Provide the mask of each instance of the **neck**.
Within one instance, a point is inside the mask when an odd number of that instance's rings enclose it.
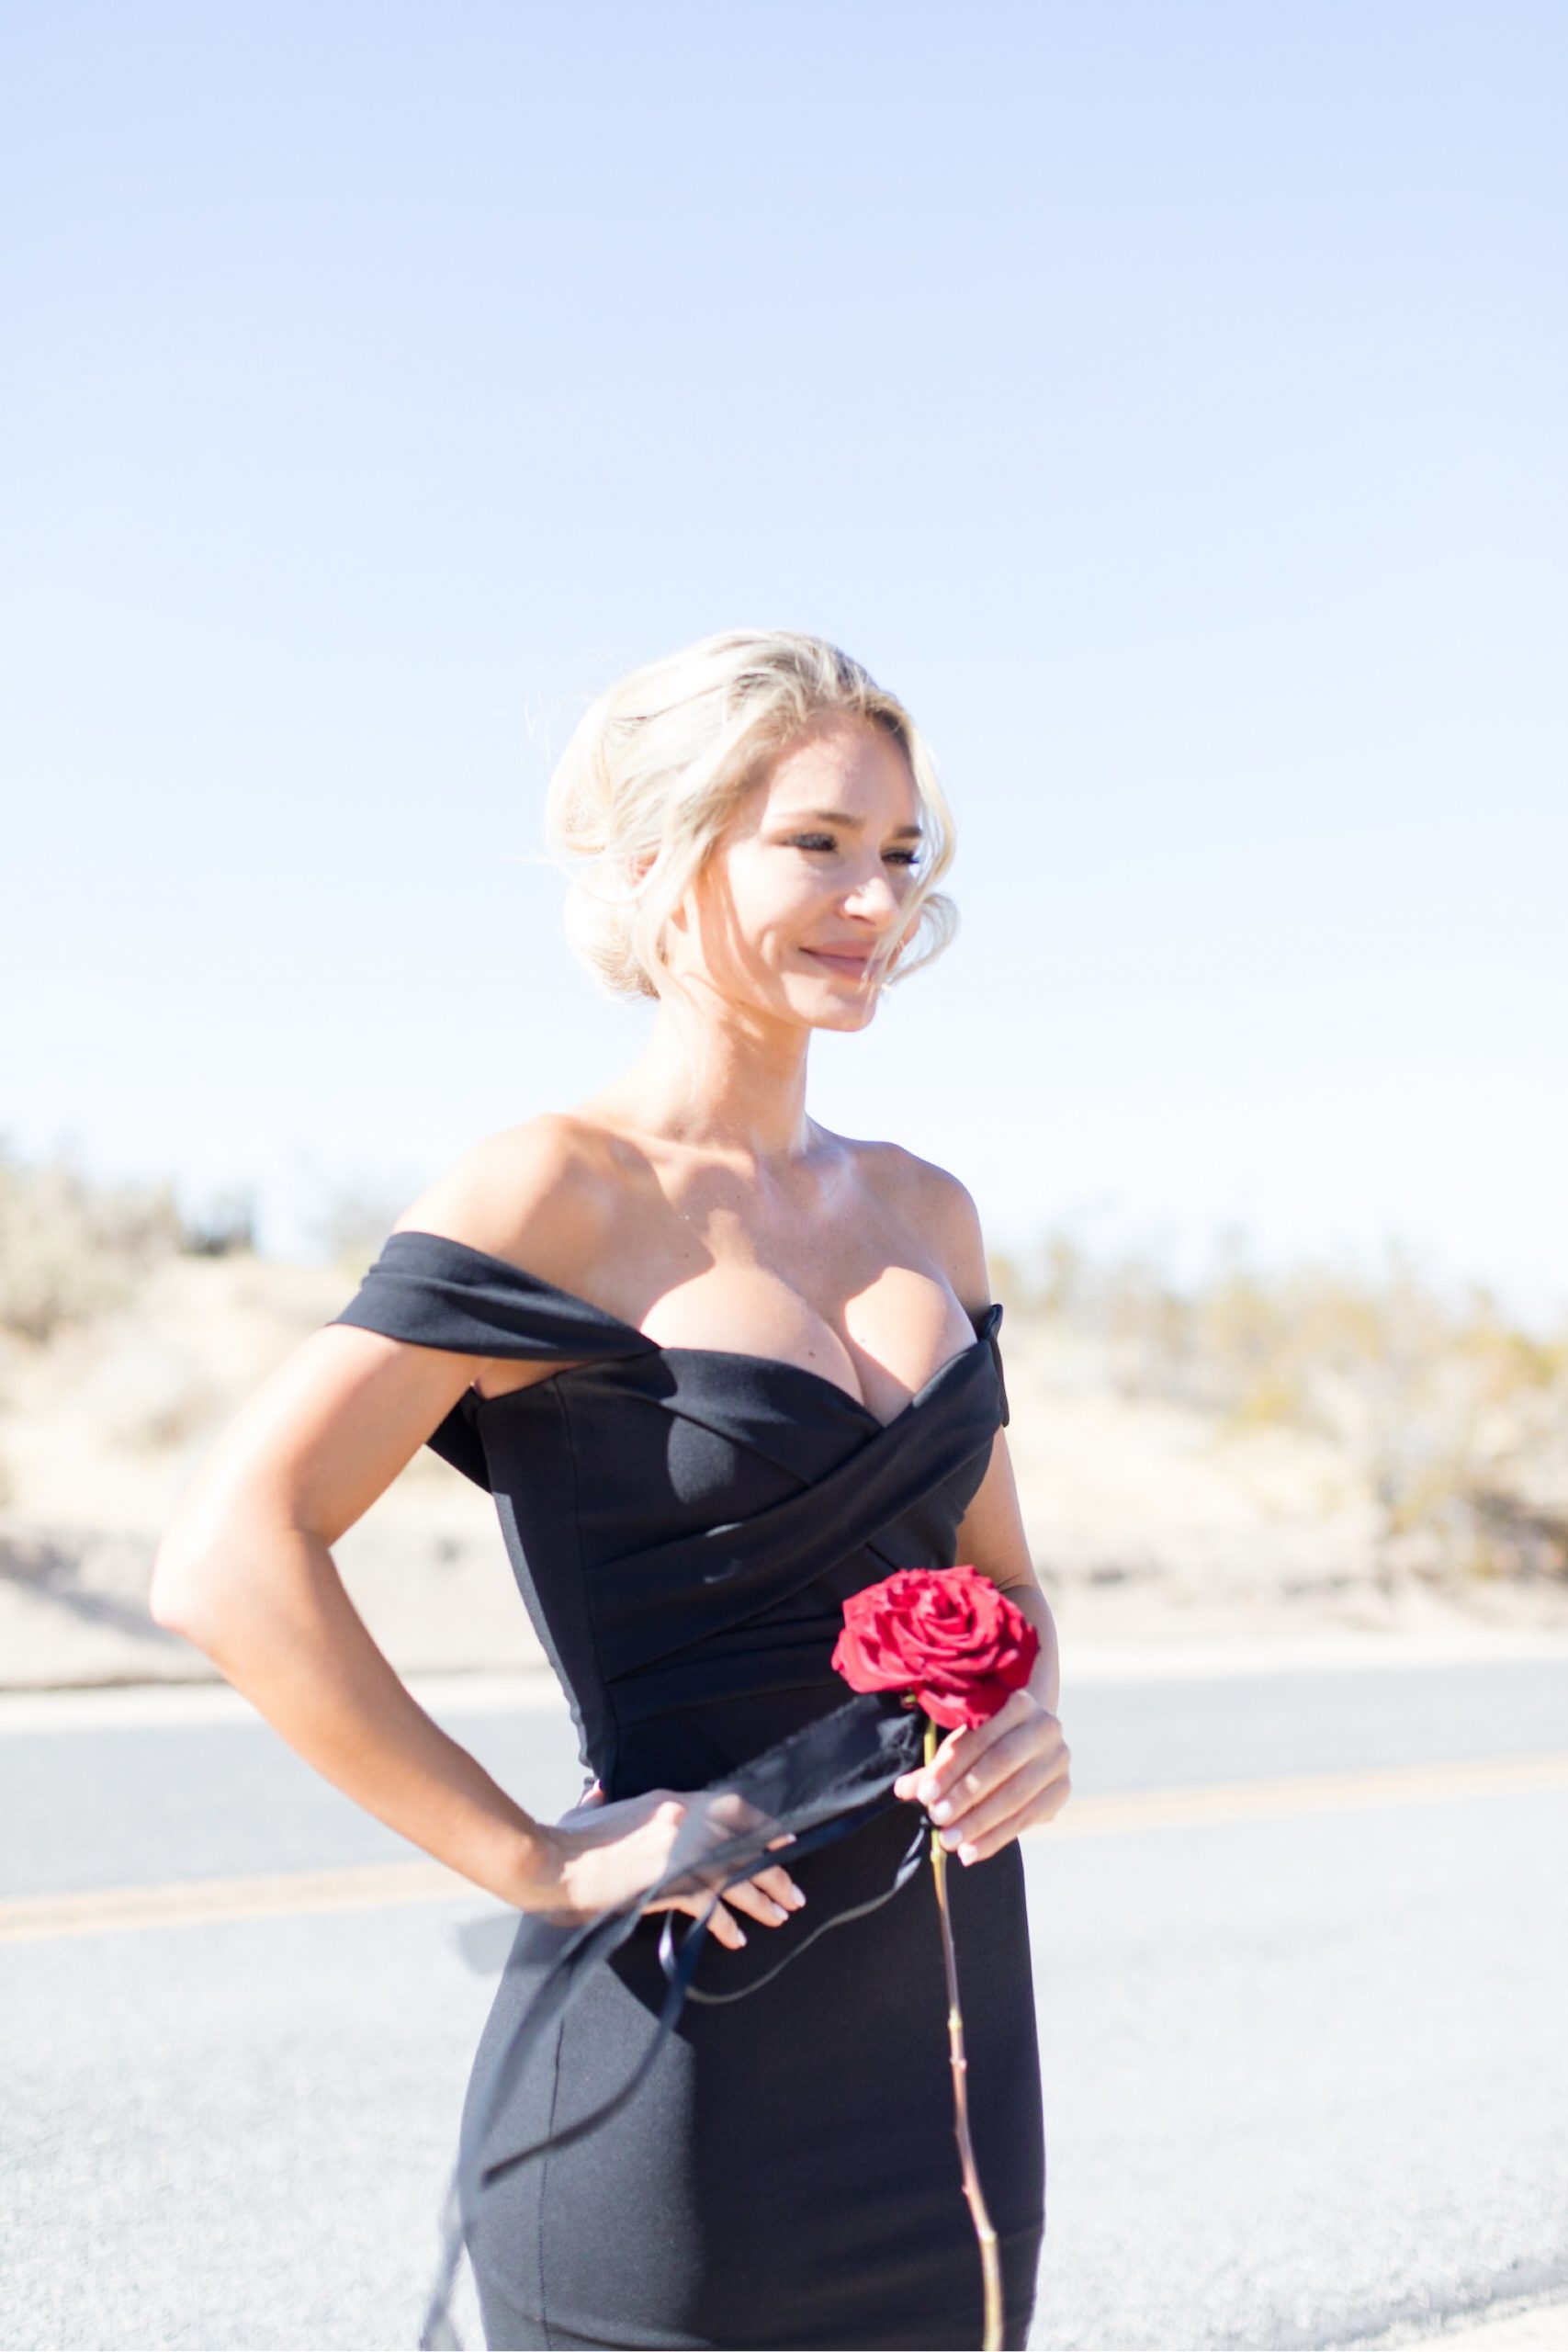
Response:
[[[686,1009],[663,999],[644,1052],[623,1078],[598,1098],[599,1105],[649,1136],[757,1168],[783,1166],[808,1152],[813,1134],[805,1102],[810,1030],[801,1024],[763,1021],[727,1004],[719,1009]]]

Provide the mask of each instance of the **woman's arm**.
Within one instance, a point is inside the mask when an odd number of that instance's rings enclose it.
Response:
[[[1030,1826],[1052,1821],[1070,1796],[1069,1755],[1059,1721],[1060,1658],[1055,1623],[1032,1563],[1004,1430],[997,1430],[985,1475],[956,1532],[956,1557],[988,1576],[1032,1623],[1040,1636],[1040,1650],[1029,1681],[987,1723],[975,1729],[950,1732],[938,1745],[931,1766],[900,1777],[894,1792],[925,1805],[940,1826],[942,1842],[964,1863],[986,1859]],[[968,1191],[946,1172],[918,1161],[917,1210],[920,1237],[937,1255],[959,1298],[976,1315],[989,1301],[988,1272],[978,1215]]]
[[[476,1375],[476,1360],[415,1347],[347,1326],[328,1326],[305,1340],[249,1399],[205,1462],[159,1545],[152,1587],[152,1616],[199,1646],[304,1759],[382,1822],[491,1892],[524,1908],[543,1860],[540,1828],[416,1702],[374,1641],[345,1591],[330,1548],[387,1487]]]
[[[299,1755],[365,1809],[430,1854],[517,1908],[564,1917],[586,1916],[642,1891],[662,1872],[686,1815],[682,1800],[663,1790],[544,1826],[527,1814],[419,1705],[373,1640],[345,1591],[330,1548],[389,1486],[489,1361],[419,1346],[345,1325],[330,1325],[304,1340],[252,1396],[204,1462],[158,1547],[152,1592],[152,1616],[204,1650]],[[530,1198],[541,1198],[547,1238],[571,1214],[571,1174],[558,1134],[541,1122],[537,1132],[503,1138],[520,1262],[548,1263],[527,1220]],[[508,1238],[495,1225],[496,1153],[481,1147],[469,1166],[434,1186],[401,1221],[493,1250]],[[784,1917],[795,1890],[776,1866],[727,1894],[727,1902],[770,1925]],[[723,1943],[745,1939],[722,1905],[712,1925]],[[696,1885],[671,1906],[696,1910],[705,1897]]]

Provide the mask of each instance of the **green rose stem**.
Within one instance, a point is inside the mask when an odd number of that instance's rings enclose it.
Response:
[[[964,2187],[979,2246],[984,2287],[984,2352],[999,2352],[1002,2341],[1002,2305],[997,2236],[986,2208],[975,2162],[969,2129],[966,2084],[966,2063],[954,1948],[946,1886],[947,1854],[933,1826],[931,1843],[933,1875],[941,1922],[948,2007],[948,2026],[953,2089],[954,2128],[961,2161]],[[938,1726],[928,1716],[924,1728],[923,1758],[927,1770],[932,1765],[938,1740]]]

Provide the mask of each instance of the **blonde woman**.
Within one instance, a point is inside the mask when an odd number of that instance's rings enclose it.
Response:
[[[868,1028],[881,996],[943,945],[954,918],[936,888],[953,854],[949,814],[919,733],[900,703],[830,644],[791,633],[729,632],[626,677],[587,711],[551,786],[550,834],[577,869],[568,912],[572,941],[604,986],[659,1000],[649,1044],[625,1074],[587,1100],[482,1141],[409,1207],[350,1306],[283,1363],[219,1442],[159,1551],[154,1612],[203,1646],[304,1758],[379,1818],[518,1910],[518,1935],[477,2056],[465,2118],[462,2222],[491,2346],[947,2346],[981,2343],[981,2276],[955,2149],[938,1913],[917,1858],[928,1813],[950,1848],[976,2164],[1002,2253],[1008,2345],[1025,2341],[1043,2222],[1043,2143],[1020,1832],[1055,1815],[1068,1793],[1054,1626],[1029,1561],[1002,1430],[1008,1413],[979,1223],[961,1183],[898,1146],[832,1134],[806,1109],[811,1035]],[[371,1641],[336,1576],[331,1548],[426,1442],[491,1491],[524,1597],[572,1705],[591,1787],[561,1821],[536,1820],[423,1712]],[[853,1702],[829,1663],[845,1598],[897,1568],[962,1562],[1003,1586],[1041,1634],[1032,1679],[983,1728],[949,1734],[926,1769],[892,1700]],[[678,1914],[709,1921],[676,2030],[670,1988]]]

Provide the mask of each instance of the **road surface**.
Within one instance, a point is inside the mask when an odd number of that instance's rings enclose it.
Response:
[[[1077,1793],[1057,1825],[1025,1840],[1046,2094],[1049,2223],[1033,2352],[1123,2352],[1391,2345],[1495,2321],[1472,2340],[1495,2352],[1568,2344],[1568,1659],[1086,1681],[1064,1696]],[[504,1933],[500,1905],[443,1875],[309,1772],[230,1692],[199,1690],[0,1702],[0,2050],[4,2063],[5,2346],[399,2347],[415,2343],[460,2099]],[[426,1702],[532,1810],[562,1810],[581,1781],[564,1714],[525,1690],[432,1685]],[[466,2344],[483,2342],[467,2280],[457,2308]]]

